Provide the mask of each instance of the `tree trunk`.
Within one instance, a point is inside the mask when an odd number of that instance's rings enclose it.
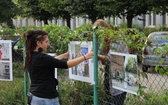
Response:
[[[43,20],[45,25],[49,24],[48,23],[48,20],[46,19],[44,20]]]
[[[162,21],[163,21],[162,24],[163,27],[166,26],[166,14],[165,13],[161,16],[163,16]]]
[[[90,17],[92,24],[96,21],[96,17],[94,16],[90,16]]]
[[[13,23],[12,19],[8,19],[10,20],[6,20],[8,21],[6,22],[8,27],[11,28],[15,28],[14,24]]]
[[[132,22],[133,16],[127,16],[127,28],[132,28]]]
[[[68,17],[67,19],[66,17],[67,25],[70,29],[71,28],[70,19],[70,17]]]

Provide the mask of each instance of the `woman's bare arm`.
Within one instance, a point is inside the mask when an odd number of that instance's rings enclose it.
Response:
[[[68,59],[69,55],[69,53],[67,51],[66,53],[59,55],[54,58],[56,58],[61,60],[62,59]]]
[[[83,55],[77,58],[67,61],[68,68],[72,67],[77,65],[85,60],[89,59],[93,57],[93,50],[89,51],[86,55]]]

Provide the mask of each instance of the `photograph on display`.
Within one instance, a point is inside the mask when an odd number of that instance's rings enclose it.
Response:
[[[110,58],[109,56],[110,62],[110,66],[112,83],[113,88],[124,91],[129,92],[127,93],[137,94],[138,88],[139,90],[138,79],[138,70],[137,59],[137,55],[127,54],[110,52]]]
[[[12,72],[12,56],[11,45],[11,41],[9,40],[0,40],[0,80],[6,80],[11,81],[13,79],[12,76],[13,75]]]
[[[73,79],[86,82],[93,83],[93,59],[88,59],[90,60],[86,60],[76,66],[75,66],[71,68],[68,69],[70,69],[69,71],[69,75],[71,79]],[[88,51],[90,51],[92,47],[92,42],[84,42],[76,41],[72,41],[71,43],[70,41],[69,47],[69,51],[70,55],[69,59],[73,59],[84,55],[88,53]]]

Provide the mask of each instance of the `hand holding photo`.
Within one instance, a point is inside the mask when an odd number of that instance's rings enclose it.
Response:
[[[69,48],[69,55],[70,53],[69,59],[73,59],[77,57],[82,56],[84,57],[85,61],[84,61],[76,66],[71,68],[68,69],[70,69],[69,72],[69,77],[72,79],[81,81],[86,82],[93,83],[93,63],[92,61],[91,63],[92,59],[87,60],[85,55],[89,52],[87,51],[93,50],[91,49],[92,47],[92,42],[84,42],[76,41],[72,41],[71,43],[70,41]]]

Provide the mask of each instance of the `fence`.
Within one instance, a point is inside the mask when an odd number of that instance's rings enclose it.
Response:
[[[140,96],[132,94],[127,92],[125,101],[124,102],[125,105],[155,105],[164,105],[167,101],[167,96],[166,98],[168,86],[167,80],[168,80],[167,74],[166,76],[162,76],[159,74],[155,72],[154,68],[149,68],[149,72],[144,73],[141,69],[141,64],[138,64],[138,69],[140,73],[139,79],[140,87],[144,89],[144,94],[143,91],[139,91],[142,95]],[[93,105],[94,96],[93,95],[94,92],[93,85],[86,83],[69,79],[68,76],[68,70],[64,70],[58,69],[58,77],[59,83],[58,88],[60,104],[63,105]],[[0,81],[0,105],[23,105],[25,104],[24,89],[24,83],[23,60],[23,55],[22,51],[20,52],[17,48],[18,52],[13,50],[13,56],[12,54],[13,61],[12,66],[13,64],[13,81]],[[107,73],[107,72],[99,63],[98,82],[98,104],[101,105],[113,105],[110,101],[114,99],[110,96],[112,96],[109,91],[109,84],[106,79],[109,79]],[[122,101],[121,96],[120,96],[116,98],[120,101]],[[29,82],[27,79],[27,81],[29,87]],[[148,77],[148,79],[146,78],[144,77]]]

